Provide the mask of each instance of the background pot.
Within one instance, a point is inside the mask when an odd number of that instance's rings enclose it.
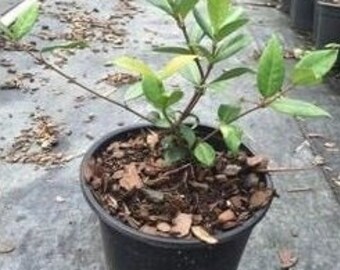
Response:
[[[86,199],[99,218],[106,257],[108,270],[236,270],[249,237],[254,227],[265,215],[270,205],[256,212],[254,216],[240,226],[232,230],[222,233],[217,236],[219,243],[215,245],[208,245],[196,240],[192,240],[164,238],[144,234],[124,224],[104,211],[94,197],[89,187],[85,182],[83,173],[85,165],[90,159],[114,141],[124,138],[129,133],[138,133],[143,128],[148,126],[139,126],[123,130],[112,132],[97,142],[86,154],[82,163],[80,179],[83,192]],[[217,148],[222,149],[224,145],[222,140],[218,138],[213,138],[210,142]],[[207,134],[214,129],[205,126],[201,126],[197,129],[203,134]],[[269,188],[273,186],[269,175],[262,175],[267,184]],[[243,147],[246,151],[250,152],[249,148]]]
[[[318,8],[318,11],[316,23],[316,45],[319,49],[329,43],[340,43],[340,4],[334,5],[320,1],[319,0],[317,4]]]
[[[313,26],[314,10],[314,0],[292,0],[290,14],[294,28],[301,31],[312,31]]]

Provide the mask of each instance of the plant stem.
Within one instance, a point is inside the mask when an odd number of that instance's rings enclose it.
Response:
[[[107,96],[101,94],[83,84],[61,70],[48,62],[43,56],[41,52],[39,57],[38,56],[29,50],[28,50],[23,46],[20,45],[22,44],[17,44],[19,47],[23,48],[23,49],[27,54],[40,63],[41,63],[61,76],[68,80],[68,82],[76,85],[86,91],[106,101],[126,110],[144,120],[148,122],[153,124],[153,122],[145,116],[133,109],[115,100],[111,99]]]
[[[294,85],[289,85],[286,89],[280,92],[280,93],[273,97],[267,100],[262,101],[261,103],[254,107],[248,110],[233,118],[230,122],[233,122],[242,118],[253,112],[257,111],[257,110],[265,108],[284,95],[293,89]],[[218,129],[216,129],[210,133],[205,137],[202,139],[205,141],[209,139],[221,131]]]

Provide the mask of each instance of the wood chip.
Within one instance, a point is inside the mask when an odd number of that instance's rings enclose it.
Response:
[[[164,222],[161,222],[157,224],[157,230],[161,231],[162,232],[166,233],[171,231],[171,227],[168,223]]]
[[[152,148],[150,149],[154,149],[159,142],[159,135],[157,133],[153,132],[151,132],[151,133],[147,135],[147,144]]]
[[[257,209],[263,207],[269,202],[273,195],[273,191],[268,189],[266,190],[261,190],[255,191],[252,195],[250,199],[250,208],[253,209]]]
[[[171,229],[171,233],[177,236],[178,237],[183,237],[187,236],[190,232],[190,230],[192,223],[192,216],[191,214],[179,213],[176,218],[172,221],[174,225]]]
[[[133,163],[130,164],[125,166],[124,173],[123,177],[121,178],[119,182],[120,186],[129,191],[133,190],[134,189],[140,189],[143,187],[143,183],[142,180],[139,175],[138,172],[136,165]]]
[[[203,227],[199,226],[193,226],[191,229],[192,232],[195,237],[204,242],[208,244],[214,244],[218,243],[218,240],[214,237],[209,234]]]
[[[266,168],[268,164],[268,159],[262,156],[258,155],[255,156],[251,157],[248,157],[247,160],[247,165],[250,167],[255,167],[259,166],[263,168]]]
[[[237,220],[235,219],[237,218],[235,214],[232,210],[229,210],[231,209],[227,210],[221,213],[218,217],[218,222],[223,224],[224,223],[231,221]]]
[[[287,270],[296,265],[298,261],[298,258],[294,255],[292,251],[288,249],[283,249],[279,251],[280,266],[282,270]]]

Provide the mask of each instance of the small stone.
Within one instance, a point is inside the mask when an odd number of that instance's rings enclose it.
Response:
[[[55,199],[56,202],[61,203],[67,202],[66,201],[66,199],[60,196],[57,196]]]

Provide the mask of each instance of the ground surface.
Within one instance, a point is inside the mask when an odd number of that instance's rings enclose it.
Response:
[[[0,85],[5,85],[0,92],[0,119],[2,155],[6,154],[21,130],[30,127],[32,121],[32,113],[38,115],[49,115],[60,128],[59,143],[55,150],[71,160],[63,165],[52,168],[38,167],[34,164],[8,163],[2,160],[0,166],[0,270],[81,270],[105,270],[97,219],[83,199],[78,182],[78,169],[82,154],[95,139],[120,126],[141,122],[130,114],[114,107],[104,101],[95,99],[51,72],[36,65],[24,53],[1,51],[0,59],[8,59],[12,65],[10,73],[3,61],[0,70]],[[247,133],[249,143],[258,151],[272,158],[272,166],[297,167],[310,166],[317,155],[325,157],[326,165],[318,169],[294,173],[275,174],[273,178],[281,198],[276,200],[264,221],[254,230],[240,266],[240,270],[279,269],[278,252],[283,249],[292,250],[300,260],[294,269],[309,270],[340,270],[339,252],[340,244],[340,213],[336,193],[339,184],[340,160],[336,145],[340,145],[340,94],[324,85],[310,89],[301,89],[295,94],[311,101],[316,101],[334,116],[333,120],[319,120],[313,123],[298,121],[266,111],[260,112],[245,119],[241,123]],[[127,35],[114,38],[114,42],[103,44],[101,35],[90,42],[91,47],[68,57],[68,63],[63,63],[61,55],[50,56],[51,61],[63,66],[64,70],[103,93],[107,93],[113,89],[105,83],[95,83],[116,71],[111,68],[104,67],[104,62],[123,54],[134,54],[159,66],[163,59],[149,52],[151,46],[168,41],[174,43],[181,37],[165,19],[140,1],[129,1],[138,11],[122,6],[120,1],[83,1],[66,1],[57,6],[46,1],[43,14],[39,24],[30,40],[35,40],[40,47],[50,42],[42,40],[47,35],[58,35],[71,30],[70,24],[60,22],[58,15],[66,8],[84,15],[84,11],[91,11],[90,17],[98,18],[107,23],[109,15],[120,14],[122,18],[113,18],[112,24],[117,24],[117,29],[127,31]],[[287,49],[296,48],[302,41],[291,29],[287,18],[274,8],[245,5],[252,22],[248,30],[254,39],[253,47],[229,63],[235,65],[242,63],[254,65],[254,50],[260,50],[268,36],[275,32],[284,40]],[[216,101],[228,100],[231,93],[250,98],[254,95],[254,83],[249,77],[231,83],[228,89],[214,93],[204,99],[197,112],[205,122],[214,122]],[[21,90],[7,90],[5,83],[19,77]],[[34,82],[26,77],[21,75],[26,73],[33,74]],[[111,95],[121,97],[121,90]],[[136,105],[144,109],[145,105]]]

